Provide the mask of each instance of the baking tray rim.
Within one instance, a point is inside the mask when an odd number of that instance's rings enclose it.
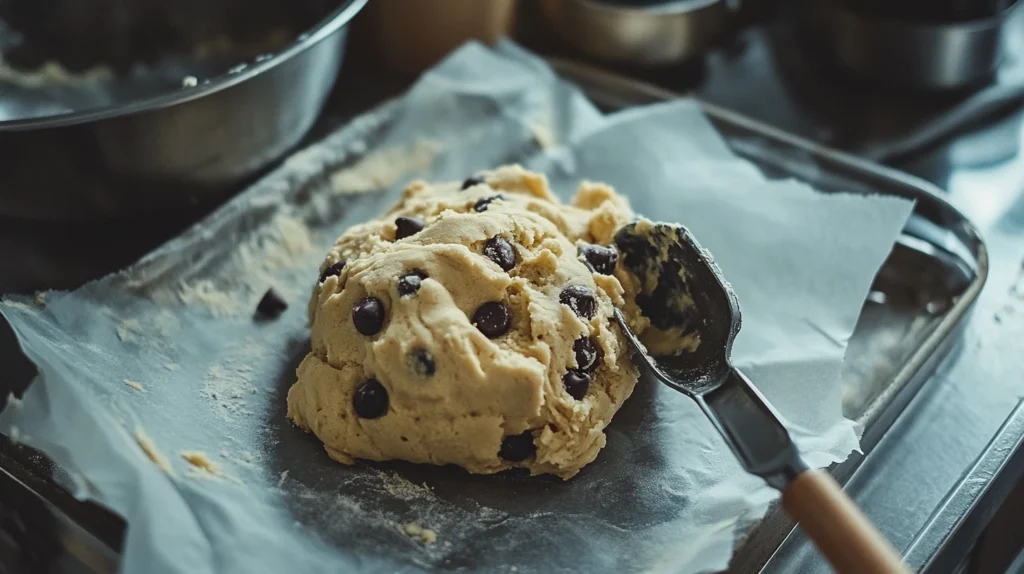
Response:
[[[166,108],[182,104],[226,90],[251,79],[281,65],[326,39],[349,24],[370,0],[344,0],[341,4],[325,16],[309,30],[302,32],[295,40],[266,60],[245,62],[245,68],[236,73],[223,73],[195,87],[161,94],[132,101],[123,105],[107,106],[81,111],[74,111],[53,115],[0,121],[0,133],[59,128],[112,119]]]

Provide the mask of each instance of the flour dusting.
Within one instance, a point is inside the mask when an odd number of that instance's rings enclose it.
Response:
[[[418,139],[411,144],[382,149],[364,157],[352,166],[334,172],[330,178],[332,188],[335,193],[344,194],[362,193],[387,188],[410,175],[427,171],[433,164],[437,156],[441,153],[443,146],[438,142],[426,139]]]

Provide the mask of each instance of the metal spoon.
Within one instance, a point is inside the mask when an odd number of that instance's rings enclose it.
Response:
[[[769,485],[781,491],[783,507],[801,526],[839,573],[909,572],[901,562],[900,556],[846,495],[830,475],[807,467],[775,410],[745,375],[730,365],[731,346],[742,325],[738,300],[708,252],[701,248],[689,231],[681,226],[638,221],[620,229],[614,238],[624,267],[641,280],[642,291],[636,298],[640,311],[660,333],[657,356],[653,356],[630,328],[620,310],[615,311],[616,320],[638,357],[660,381],[695,400],[747,471],[765,479]]]

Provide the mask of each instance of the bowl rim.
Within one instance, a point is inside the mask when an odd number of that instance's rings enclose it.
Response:
[[[595,12],[602,12],[608,15],[615,16],[670,16],[688,14],[714,7],[728,6],[728,0],[671,0],[659,4],[635,6],[631,5],[614,4],[599,0],[570,0],[577,4],[585,7]]]
[[[166,108],[195,100],[230,88],[278,66],[329,37],[349,23],[360,10],[367,4],[368,0],[346,0],[309,30],[302,33],[286,47],[265,60],[245,63],[245,68],[235,73],[227,72],[209,79],[194,87],[183,87],[175,91],[136,100],[123,104],[37,117],[23,118],[0,121],[0,132],[24,131],[65,127],[94,122]]]

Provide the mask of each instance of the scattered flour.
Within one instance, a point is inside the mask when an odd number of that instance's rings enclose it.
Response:
[[[168,460],[157,448],[154,442],[152,441],[141,427],[136,427],[134,432],[136,441],[139,446],[150,460],[166,473],[170,475],[174,474],[172,469]]]
[[[283,485],[287,479],[288,478],[289,470],[285,470],[281,472],[279,480],[277,484],[279,488],[283,486]]]
[[[123,379],[123,383],[129,387],[137,391],[143,391],[145,390],[143,385],[137,382],[132,381],[128,379]]]
[[[418,485],[406,479],[395,472],[381,474],[382,481],[382,485],[389,494],[399,499],[408,500],[433,495],[432,491],[426,484]]]
[[[181,302],[190,305],[201,305],[207,307],[213,316],[222,317],[238,314],[241,309],[240,303],[236,294],[229,291],[221,290],[208,278],[191,283],[182,282],[179,286],[177,294]]]
[[[433,140],[418,139],[411,144],[381,149],[362,158],[352,166],[334,172],[330,177],[331,187],[335,193],[344,194],[362,193],[387,188],[410,175],[427,171],[431,167],[443,148],[441,144]]]
[[[204,392],[209,398],[220,401],[232,399],[242,399],[249,393],[255,394],[257,391],[255,386],[251,383],[252,373],[252,367],[247,368],[229,369],[220,363],[209,368],[204,381]]]
[[[161,336],[170,337],[180,330],[181,326],[180,320],[177,316],[167,309],[162,309],[153,320],[155,329]]]
[[[4,298],[0,300],[4,305],[9,307],[15,309],[26,312],[34,312],[34,309],[28,305],[12,299]]]
[[[415,522],[411,522],[400,526],[400,529],[403,533],[412,538],[417,538],[426,545],[434,544],[437,539],[437,534],[434,530],[426,528]]]
[[[133,342],[138,341],[138,337],[142,332],[142,327],[139,319],[133,318],[121,321],[116,328],[117,335],[120,340],[124,342]]]

